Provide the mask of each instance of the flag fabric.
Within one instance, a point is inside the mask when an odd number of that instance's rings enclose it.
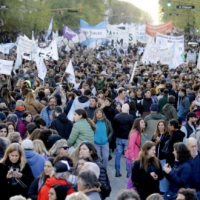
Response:
[[[100,60],[101,58],[100,52],[98,53],[96,58]]]
[[[17,46],[17,56],[14,67],[14,72],[15,74],[15,70],[18,69],[19,69],[19,67],[22,63],[22,58],[20,52],[20,50]]]
[[[121,52],[120,51],[119,46],[117,46],[117,52],[118,56],[121,56]]]
[[[45,39],[46,43],[52,31],[53,25],[53,16],[50,22],[49,27],[47,31],[47,33],[45,37]]]
[[[63,37],[68,38],[66,39],[70,40],[74,37],[77,36],[77,33],[76,33],[69,28],[64,24],[63,27]]]
[[[171,61],[169,65],[169,69],[173,69],[184,63],[184,62],[180,53],[179,54],[179,50],[175,44],[173,46],[173,56]]]
[[[198,56],[197,68],[200,69],[200,52]]]
[[[69,74],[68,79],[67,77],[68,82],[75,84],[76,83],[75,80],[75,76],[73,66],[71,60],[71,58],[66,69],[65,73],[68,73]]]
[[[84,33],[86,37],[86,40],[84,41],[79,40],[83,46],[90,46],[94,41],[99,40],[101,39],[103,44],[106,43],[107,39],[106,38],[107,29],[106,31],[107,25],[106,20],[105,20],[101,22],[96,25],[91,25],[89,24],[85,21],[81,19],[80,20],[80,29],[81,33]]]
[[[71,52],[69,51],[71,50],[68,45],[66,45],[65,51],[67,52]]]
[[[13,65],[13,61],[4,60],[0,59],[0,74],[11,75]]]
[[[43,58],[40,58],[36,64],[37,64],[38,73],[38,77],[43,80],[45,79],[43,78],[45,78],[47,73],[47,69],[45,64]]]
[[[54,32],[52,32],[52,39],[55,40],[59,35],[58,36],[58,31]]]

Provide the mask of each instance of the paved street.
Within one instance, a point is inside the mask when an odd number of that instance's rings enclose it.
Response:
[[[105,200],[115,200],[115,198],[117,194],[119,191],[119,190],[127,188],[126,187],[126,186],[128,179],[126,177],[126,160],[124,156],[122,156],[121,161],[121,171],[122,177],[116,178],[115,175],[115,169],[114,165],[115,161],[115,154],[113,154],[112,157],[113,157],[111,161],[109,161],[108,166],[108,174],[110,181],[112,189],[112,191],[110,197]]]

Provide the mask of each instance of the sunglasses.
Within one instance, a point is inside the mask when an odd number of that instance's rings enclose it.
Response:
[[[67,146],[63,146],[65,147],[60,147],[63,148],[64,150],[68,150],[70,148]]]

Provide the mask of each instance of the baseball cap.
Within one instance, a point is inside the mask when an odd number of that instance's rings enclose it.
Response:
[[[26,139],[22,141],[21,145],[23,148],[24,149],[34,149],[34,145],[32,141],[33,140],[27,139]]]
[[[7,109],[7,107],[5,103],[0,103],[0,109]]]
[[[54,165],[54,168],[55,172],[59,173],[64,172],[68,172],[66,171],[71,172],[75,171],[75,168],[71,167],[70,166],[68,162],[69,161],[63,160],[59,161]]]

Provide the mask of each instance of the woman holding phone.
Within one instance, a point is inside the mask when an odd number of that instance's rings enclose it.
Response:
[[[6,170],[0,170],[0,185],[3,185],[3,189],[4,187],[8,194],[8,195],[7,199],[3,199],[6,200],[15,195],[21,195],[25,197],[27,197],[27,195],[28,189],[31,183],[34,179],[32,172],[29,166],[26,162],[26,158],[24,156],[23,151],[19,143],[11,143],[7,148],[3,158],[0,161],[0,169],[3,168]]]

